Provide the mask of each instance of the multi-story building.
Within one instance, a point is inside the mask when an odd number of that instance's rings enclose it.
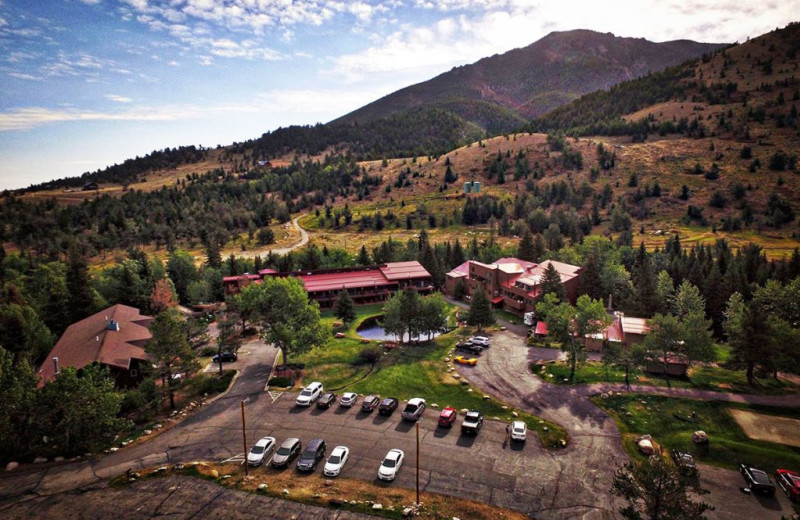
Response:
[[[491,264],[486,264],[471,260],[464,263],[447,273],[445,288],[448,294],[453,294],[459,281],[463,283],[467,294],[471,294],[480,285],[494,305],[520,315],[534,310],[536,300],[540,295],[541,283],[548,268],[551,264],[560,275],[566,298],[574,304],[577,295],[580,267],[550,260],[538,264],[514,258],[502,258]]]
[[[395,292],[410,288],[424,294],[434,291],[432,277],[418,261],[393,262],[380,265],[361,267],[327,269],[308,271],[279,272],[269,269],[261,270],[258,275],[245,275],[226,277],[223,280],[227,294],[236,294],[248,283],[258,283],[268,276],[281,277],[295,277],[301,280],[310,299],[317,301],[322,309],[331,308],[342,290],[347,290],[356,304],[366,304],[384,301]]]

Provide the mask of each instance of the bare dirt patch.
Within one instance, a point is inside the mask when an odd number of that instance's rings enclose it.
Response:
[[[744,410],[733,409],[729,409],[730,413],[748,437],[753,439],[779,443],[796,447],[800,447],[800,420],[763,414],[756,413]]]

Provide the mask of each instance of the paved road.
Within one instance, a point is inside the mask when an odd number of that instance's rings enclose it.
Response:
[[[565,386],[549,384],[530,374],[529,365],[538,359],[547,358],[547,349],[538,349],[524,346],[522,337],[510,330],[492,335],[492,347],[485,351],[476,367],[459,366],[459,372],[472,383],[508,403],[562,425],[570,433],[571,443],[565,454],[570,456],[562,465],[561,478],[568,486],[557,490],[562,496],[554,496],[554,503],[575,504],[582,500],[591,503],[605,514],[615,510],[608,493],[615,466],[628,459],[621,449],[620,434],[612,419],[588,400],[589,396],[608,390],[623,391],[624,385],[587,385]],[[701,485],[712,492],[702,499],[715,506],[716,510],[709,514],[709,518],[737,520],[743,518],[776,519],[792,513],[791,504],[780,491],[774,499],[758,498],[741,493],[739,488],[745,483],[738,472],[701,464]],[[645,393],[724,401],[761,402],[766,404],[800,406],[798,396],[753,396],[642,386],[633,389]],[[593,518],[590,510],[583,518]]]

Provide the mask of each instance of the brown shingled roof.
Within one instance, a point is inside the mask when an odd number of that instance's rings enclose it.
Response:
[[[138,309],[121,304],[117,304],[73,324],[67,328],[37,373],[42,384],[55,378],[55,369],[52,359],[57,356],[60,368],[70,366],[79,369],[96,362],[101,364],[125,369],[129,368],[131,359],[147,360],[143,346],[152,338],[149,327],[153,317],[141,315]],[[119,323],[119,330],[109,330],[108,324],[111,319]]]

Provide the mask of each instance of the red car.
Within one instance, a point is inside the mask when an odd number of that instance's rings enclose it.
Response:
[[[438,421],[438,425],[444,427],[451,427],[455,421],[457,417],[457,412],[455,408],[451,407],[445,407],[441,412]]]
[[[775,476],[776,480],[781,488],[792,501],[800,501],[800,474],[794,471],[783,469],[777,469]]]

